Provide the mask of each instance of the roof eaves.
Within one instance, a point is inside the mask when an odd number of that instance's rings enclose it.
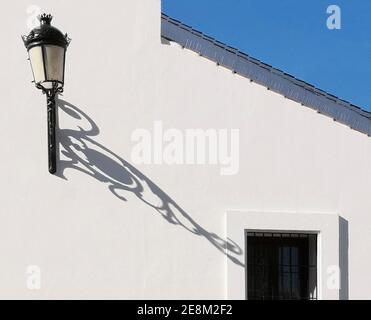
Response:
[[[315,110],[319,113],[330,117],[337,121],[346,125],[353,129],[371,136],[371,113],[333,95],[317,88],[310,84],[271,66],[219,41],[200,32],[162,13],[162,28],[161,33],[164,38],[178,43],[183,47],[196,52],[201,56],[205,57],[224,67],[261,85],[290,99]]]

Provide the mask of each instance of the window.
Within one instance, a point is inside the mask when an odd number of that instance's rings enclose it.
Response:
[[[246,291],[247,299],[258,300],[317,300],[317,234],[292,233],[258,232],[246,232]]]

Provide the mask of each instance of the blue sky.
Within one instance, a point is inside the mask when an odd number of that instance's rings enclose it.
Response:
[[[367,110],[371,110],[371,0],[335,0],[331,1],[317,0],[176,0],[162,0],[162,11],[168,15],[198,30],[273,66],[280,69]],[[329,30],[326,23],[329,16],[326,11],[329,5],[334,5],[341,7],[341,30]]]

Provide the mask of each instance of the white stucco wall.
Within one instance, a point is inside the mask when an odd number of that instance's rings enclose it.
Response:
[[[160,0],[72,2],[39,0],[35,3],[22,0],[3,2],[5,13],[0,20],[2,47],[0,51],[0,80],[2,112],[0,118],[1,155],[0,184],[0,298],[227,298],[227,261],[232,261],[220,250],[227,235],[226,216],[228,211],[306,214],[323,213],[343,217],[340,262],[344,267],[342,296],[357,299],[371,298],[371,227],[369,187],[371,179],[371,141],[368,137],[245,79],[175,44],[160,43]],[[54,15],[53,24],[73,38],[67,55],[65,92],[60,103],[58,139],[78,161],[77,166],[102,174],[93,176],[71,167],[71,162],[59,163],[59,177],[50,175],[47,170],[46,119],[45,97],[31,85],[31,73],[20,35],[26,33],[27,7],[32,4],[38,5],[45,11]],[[240,129],[240,169],[236,176],[221,176],[217,165],[128,165],[133,144],[130,134],[138,128],[152,129],[156,120],[162,121],[165,128]],[[41,268],[41,290],[27,290],[27,268],[31,264]],[[71,109],[90,116],[98,128],[89,132],[89,123],[70,111],[69,116],[62,110]],[[144,192],[124,191],[136,180]],[[170,222],[162,214],[181,220],[188,229]],[[231,252],[231,259],[244,263],[243,254]],[[155,209],[165,203],[168,209],[166,214]],[[111,191],[114,186],[122,188],[116,194]],[[343,250],[349,244],[349,255]]]

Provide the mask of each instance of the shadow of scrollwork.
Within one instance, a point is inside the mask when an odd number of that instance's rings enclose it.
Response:
[[[157,185],[132,165],[122,158],[95,140],[94,137],[98,136],[100,131],[95,122],[85,113],[77,107],[66,101],[59,98],[57,102],[58,109],[79,122],[75,129],[58,129],[58,135],[60,146],[60,151],[64,158],[59,161],[57,175],[62,178],[66,179],[64,172],[68,169],[72,169],[77,170],[107,185],[110,192],[123,201],[127,201],[127,193],[133,194],[147,205],[151,207],[163,217],[169,224],[177,225],[197,236],[203,237],[218,250],[225,255],[237,265],[244,266],[243,264],[237,257],[242,255],[242,249],[230,239],[225,240],[216,234],[208,231],[200,225],[187,213],[166,193]]]

